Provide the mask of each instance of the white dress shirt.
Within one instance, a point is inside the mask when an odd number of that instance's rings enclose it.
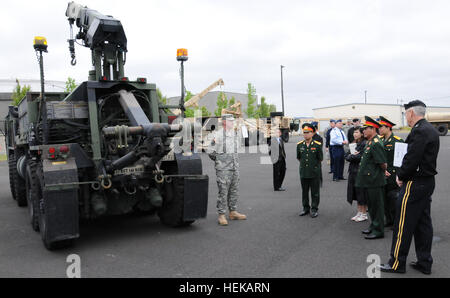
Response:
[[[344,132],[340,129],[337,127],[336,127],[332,129],[330,133],[330,145],[333,146],[338,145],[342,146],[344,141],[347,141],[347,139]]]

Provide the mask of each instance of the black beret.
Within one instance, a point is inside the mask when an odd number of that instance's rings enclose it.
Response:
[[[409,110],[408,109],[413,107],[418,106],[426,107],[425,103],[421,102],[423,101],[418,100],[414,100],[404,105],[405,110]]]

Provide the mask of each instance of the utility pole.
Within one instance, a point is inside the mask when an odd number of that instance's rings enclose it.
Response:
[[[367,90],[363,91],[365,92],[365,104],[367,104]]]
[[[281,75],[281,90],[282,106],[282,112],[284,117],[285,112],[284,105],[284,101],[283,84],[283,70],[284,66],[282,65],[280,65]]]

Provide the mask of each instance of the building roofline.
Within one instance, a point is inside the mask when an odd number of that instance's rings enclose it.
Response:
[[[388,106],[397,106],[402,107],[405,105],[401,104],[394,104],[376,103],[347,103],[349,104],[345,104],[329,106],[317,108],[313,108],[312,110],[316,110],[330,108],[346,106],[357,105],[369,105]],[[427,106],[427,108],[450,108],[450,106]]]

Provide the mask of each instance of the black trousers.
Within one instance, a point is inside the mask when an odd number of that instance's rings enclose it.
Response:
[[[412,181],[404,182],[400,190],[396,203],[396,215],[394,223],[394,230],[391,251],[391,257],[389,263],[394,270],[405,269],[406,262],[413,236],[414,236],[417,261],[419,265],[427,270],[431,270],[433,260],[431,254],[431,250],[433,235],[433,230],[430,212],[431,202],[431,196],[435,187],[435,182],[434,177],[426,177]]]
[[[396,212],[396,202],[399,192],[399,187],[395,187],[391,185],[386,185],[385,188],[384,204],[385,224],[388,225],[392,225],[394,221]]]
[[[333,165],[333,179],[343,179],[344,166],[345,160],[344,155],[344,151],[343,146],[331,146]]]
[[[330,172],[334,173],[334,164],[333,153],[332,148],[333,147],[329,146],[329,150],[330,164]]]
[[[274,190],[275,190],[279,189],[282,185],[283,181],[285,177],[286,169],[286,163],[284,158],[280,158],[277,162],[273,164],[273,184]]]

